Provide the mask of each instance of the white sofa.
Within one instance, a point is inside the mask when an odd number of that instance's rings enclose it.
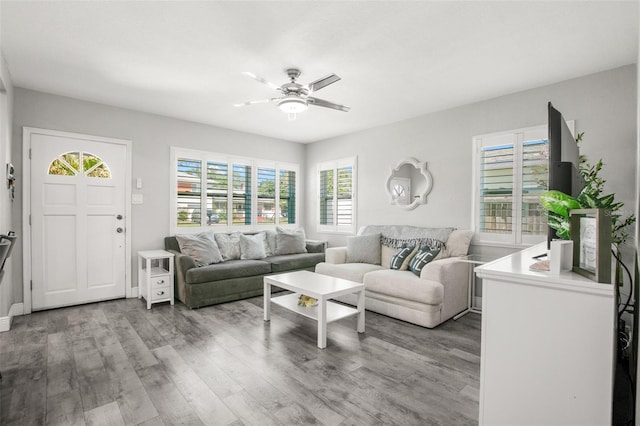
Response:
[[[460,257],[467,254],[472,235],[472,231],[447,228],[424,228],[409,226],[390,226],[367,226],[360,229],[358,236],[380,234],[380,262],[347,262],[361,256],[348,252],[356,250],[357,245],[349,243],[349,247],[331,247],[326,250],[326,261],[316,265],[315,272],[365,284],[365,309],[432,329],[467,308],[470,263],[460,262]],[[434,260],[424,266],[419,276],[409,270],[390,270],[391,259],[402,244],[411,245],[423,245],[426,240],[429,245],[441,245],[441,250]],[[356,301],[352,294],[338,300],[355,305]]]

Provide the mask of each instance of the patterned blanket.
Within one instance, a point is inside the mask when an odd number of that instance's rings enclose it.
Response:
[[[381,233],[381,244],[393,248],[399,248],[404,245],[411,246],[422,246],[427,245],[433,248],[443,248],[450,234],[455,228],[427,228],[403,225],[369,225],[361,228],[357,235],[368,235]]]

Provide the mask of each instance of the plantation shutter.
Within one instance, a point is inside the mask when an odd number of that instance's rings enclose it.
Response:
[[[334,201],[334,170],[321,170],[320,173],[319,191],[320,189],[319,209],[320,225],[333,225],[334,223],[333,209]]]
[[[279,196],[280,210],[280,223],[287,224],[292,224],[296,222],[296,216],[295,212],[296,208],[296,172],[291,170],[280,170],[279,181],[279,186],[280,192]]]
[[[523,236],[530,235],[542,235],[546,233],[547,227],[547,218],[545,210],[540,203],[539,196],[547,190],[548,186],[548,139],[529,141],[523,143],[522,164],[522,209],[521,232]]]
[[[258,187],[257,185],[258,208],[257,215],[258,223],[271,224],[275,224],[276,212],[276,201],[275,197],[276,177],[276,170],[271,168],[258,168],[257,171]]]
[[[251,190],[252,186],[251,181],[251,166],[238,164],[233,164],[233,214],[232,223],[235,225],[251,225]]]
[[[177,163],[177,227],[194,226],[199,226],[201,223],[201,188],[202,164],[200,160],[196,160],[184,158],[178,158]]]
[[[481,232],[504,234],[511,234],[513,230],[513,215],[514,163],[514,148],[513,144],[482,146],[480,158],[480,177],[479,226]]]
[[[337,225],[340,226],[351,225],[353,221],[353,179],[352,166],[339,168],[337,171]]]
[[[229,180],[228,176],[229,164],[217,162],[207,162],[207,225],[226,225],[228,216],[228,184]]]

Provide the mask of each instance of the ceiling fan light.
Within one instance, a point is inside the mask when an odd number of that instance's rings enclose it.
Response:
[[[290,114],[297,114],[305,111],[309,108],[306,100],[297,96],[290,95],[284,97],[278,101],[278,108],[285,113]]]

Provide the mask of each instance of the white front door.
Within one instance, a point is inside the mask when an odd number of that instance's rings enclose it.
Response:
[[[84,135],[32,133],[30,138],[31,150],[31,258],[32,304],[33,310],[44,309],[123,297],[126,291],[126,280],[125,195],[127,146],[94,139]]]

